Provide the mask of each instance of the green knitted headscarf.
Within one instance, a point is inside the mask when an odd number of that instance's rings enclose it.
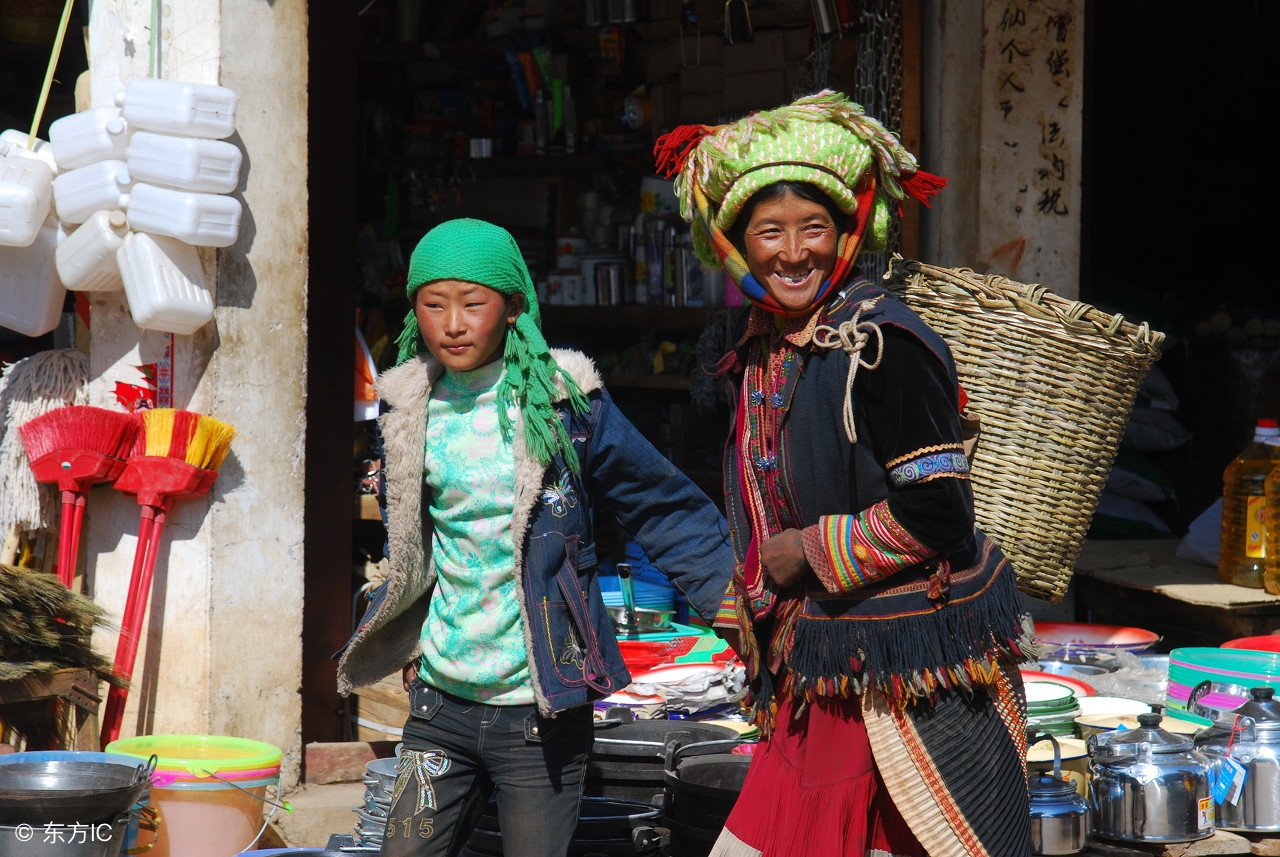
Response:
[[[569,437],[552,404],[560,397],[554,380],[559,376],[566,390],[571,408],[579,414],[590,409],[586,398],[574,380],[559,369],[541,332],[539,307],[533,283],[517,243],[508,231],[490,222],[474,219],[455,219],[436,226],[421,239],[410,258],[406,292],[411,301],[421,285],[442,280],[459,280],[483,285],[505,295],[523,294],[526,306],[506,335],[503,357],[506,369],[498,395],[500,427],[508,433],[514,428],[507,412],[512,404],[520,409],[528,451],[542,464],[547,464],[558,449],[574,472],[578,472],[579,463]],[[397,364],[416,358],[426,348],[412,308],[396,343],[399,349]]]

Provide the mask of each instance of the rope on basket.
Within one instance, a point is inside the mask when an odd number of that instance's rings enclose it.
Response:
[[[842,348],[850,357],[842,410],[843,425],[850,443],[857,443],[856,428],[852,405],[854,384],[859,366],[872,370],[879,366],[883,353],[883,335],[878,325],[873,322],[860,322],[860,316],[865,311],[870,311],[881,298],[862,301],[854,316],[837,327],[822,324],[815,328],[813,341],[818,347],[826,349]],[[875,360],[869,363],[863,359],[862,353],[872,333],[878,342]]]

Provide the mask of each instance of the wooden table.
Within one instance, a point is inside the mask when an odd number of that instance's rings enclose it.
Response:
[[[1280,629],[1280,598],[1260,590],[1223,583],[1214,568],[1188,562],[1175,556],[1178,539],[1143,540],[1085,541],[1072,578],[1077,621],[1144,628],[1162,635],[1157,648],[1164,652],[1183,646],[1216,646],[1232,638],[1269,634]]]

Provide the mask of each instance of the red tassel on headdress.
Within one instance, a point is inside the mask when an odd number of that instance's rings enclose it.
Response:
[[[654,150],[656,171],[662,178],[671,179],[682,169],[692,149],[705,137],[712,132],[708,126],[695,124],[679,126],[656,140]]]
[[[948,178],[923,171],[916,171],[899,179],[899,183],[906,194],[928,207],[931,206],[931,198],[942,190],[949,182]]]

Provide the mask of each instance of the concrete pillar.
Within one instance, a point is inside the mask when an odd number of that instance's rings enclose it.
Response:
[[[923,98],[925,148],[921,156],[926,168],[950,176],[952,183],[939,197],[923,226],[921,259],[938,264],[971,267],[980,272],[1002,274],[1020,282],[1042,283],[1063,297],[1078,297],[1081,261],[1081,215],[1084,94],[1084,3],[1080,0],[1057,0],[1047,3],[1024,0],[986,0],[982,3],[923,0],[924,43]]]
[[[123,293],[91,293],[90,348],[95,404],[110,404],[116,382],[140,383],[138,365],[170,363],[173,405],[222,419],[239,430],[212,491],[206,498],[177,501],[163,534],[147,622],[122,734],[219,734],[267,741],[283,748],[283,784],[297,784],[301,759],[299,684],[301,664],[305,372],[307,283],[307,14],[304,0],[251,3],[192,2],[161,4],[158,78],[224,85],[238,93],[237,133],[229,139],[244,151],[241,185],[234,194],[245,204],[238,242],[227,249],[200,251],[217,307],[214,320],[192,335],[171,335],[135,328]],[[151,73],[151,4],[137,0],[97,0],[92,6],[89,31],[90,91],[91,106],[107,106],[130,79]],[[131,496],[101,488],[92,495],[85,539],[90,556],[88,590],[116,621],[120,618],[136,544],[139,508]],[[116,638],[104,633],[96,643],[113,655]]]

